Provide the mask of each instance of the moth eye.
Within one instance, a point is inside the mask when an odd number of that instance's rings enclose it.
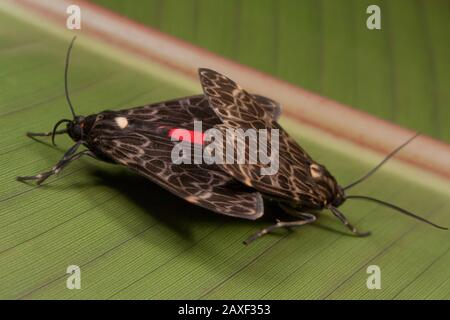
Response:
[[[316,179],[317,178],[321,177],[322,175],[320,167],[316,164],[311,164],[310,167],[310,172],[312,177]]]
[[[82,129],[80,125],[75,125],[73,128],[73,134],[76,140],[77,140],[81,139],[82,135]]]

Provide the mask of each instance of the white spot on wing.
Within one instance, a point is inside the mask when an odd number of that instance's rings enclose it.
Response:
[[[210,192],[206,192],[199,197],[202,199],[207,199],[211,197],[212,195],[212,193]]]
[[[319,166],[316,164],[311,164],[310,167],[310,171],[311,175],[313,178],[317,178],[321,176],[321,172]]]
[[[194,204],[198,203],[198,198],[194,196],[190,195],[191,196],[188,196],[184,199],[187,200],[189,202],[194,203]]]
[[[127,127],[128,126],[128,122],[127,118],[123,117],[117,117],[114,119],[116,123],[119,127],[119,128],[123,129]]]

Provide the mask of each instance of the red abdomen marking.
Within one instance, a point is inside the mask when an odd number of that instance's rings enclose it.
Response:
[[[203,132],[184,129],[178,128],[173,128],[169,130],[168,135],[171,138],[175,140],[182,141],[188,141],[192,143],[203,145],[204,143],[204,134]]]

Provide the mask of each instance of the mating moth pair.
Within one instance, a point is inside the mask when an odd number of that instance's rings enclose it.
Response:
[[[66,57],[65,80],[66,97],[74,119],[63,119],[57,122],[52,133],[27,133],[30,137],[51,135],[53,144],[55,135],[66,133],[76,142],[50,171],[33,176],[18,177],[19,181],[34,180],[39,184],[60,171],[70,163],[83,156],[89,156],[99,160],[122,165],[145,177],[187,201],[221,214],[253,220],[264,215],[264,199],[277,202],[280,208],[292,216],[293,220],[279,221],[248,238],[246,244],[277,228],[300,226],[316,221],[318,211],[328,209],[356,236],[366,236],[370,232],[362,232],[352,225],[338,208],[346,199],[362,199],[376,202],[439,228],[445,229],[406,210],[389,203],[367,196],[347,195],[346,191],[367,178],[412,139],[395,150],[366,175],[347,186],[342,187],[324,166],[313,160],[283,129],[277,122],[281,112],[280,105],[268,98],[248,93],[232,80],[217,72],[209,69],[199,69],[199,76],[203,94],[117,111],[106,111],[84,117],[76,115],[68,94],[67,77],[68,63],[75,37],[71,43]],[[279,130],[278,155],[278,171],[271,175],[261,175],[261,163],[174,164],[170,155],[175,145],[170,133],[175,129],[192,130],[195,120],[201,120],[205,130],[213,128],[224,132],[227,128],[240,129],[256,129]],[[67,123],[66,128],[57,130],[62,123]],[[76,153],[81,145],[87,149]]]

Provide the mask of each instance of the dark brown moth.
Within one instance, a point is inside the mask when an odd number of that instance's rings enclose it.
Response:
[[[281,112],[280,106],[269,98],[248,93],[233,81],[220,73],[209,69],[199,69],[199,75],[204,94],[118,111],[106,111],[85,117],[76,115],[68,94],[67,73],[70,54],[75,38],[71,42],[66,58],[65,77],[65,90],[68,103],[74,119],[63,119],[57,122],[52,132],[44,133],[28,133],[28,137],[51,136],[53,144],[55,135],[66,133],[76,142],[50,171],[33,176],[18,177],[19,181],[34,180],[39,184],[51,176],[58,173],[71,162],[85,155],[99,160],[122,165],[158,184],[162,187],[192,203],[218,213],[253,220],[265,214],[263,198],[277,202],[282,209],[296,219],[289,221],[279,221],[248,238],[246,244],[277,228],[299,226],[315,222],[319,211],[328,209],[356,236],[367,236],[370,232],[361,232],[352,225],[338,208],[346,199],[361,199],[373,201],[441,229],[446,229],[395,205],[368,196],[346,195],[346,191],[370,176],[412,139],[406,142],[388,155],[382,162],[361,178],[345,187],[341,187],[326,168],[312,159],[276,122]],[[229,128],[279,130],[279,169],[274,175],[260,175],[261,164],[173,164],[171,154],[174,144],[170,136],[173,129],[192,129],[194,120],[201,120],[204,130],[214,128],[224,133]],[[66,129],[57,130],[62,123],[67,123]],[[80,146],[87,147],[83,151],[76,153]]]

